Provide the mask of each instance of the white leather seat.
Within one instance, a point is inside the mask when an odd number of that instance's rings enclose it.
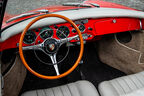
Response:
[[[79,81],[72,83],[57,87],[47,89],[43,89],[37,90],[26,92],[23,94],[21,95],[24,96],[99,96],[99,95],[95,87],[94,86],[94,85],[87,81]]]
[[[127,76],[122,77],[108,81],[106,81],[102,82],[99,86],[99,91],[101,95],[102,96],[144,96],[144,72],[141,72],[139,73]]]

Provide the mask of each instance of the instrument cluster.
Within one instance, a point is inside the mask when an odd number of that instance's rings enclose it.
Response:
[[[70,24],[64,23],[65,24],[60,24],[48,26],[41,28],[33,29],[26,32],[24,39],[24,44],[33,44],[38,37],[39,41],[45,40],[46,38],[50,38],[50,37],[58,39],[61,39],[69,37],[76,35],[77,35],[77,33],[74,27]],[[87,22],[88,24],[88,20],[82,20],[80,21],[75,21],[75,22],[77,25],[79,29],[82,33],[83,34],[86,30],[87,29],[85,25]]]

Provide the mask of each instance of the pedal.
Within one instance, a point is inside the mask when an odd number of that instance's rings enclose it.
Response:
[[[82,59],[79,63],[79,69],[81,80],[85,80],[85,77],[81,69],[81,67],[84,62]]]
[[[81,80],[85,80],[86,79],[82,71],[80,71]]]

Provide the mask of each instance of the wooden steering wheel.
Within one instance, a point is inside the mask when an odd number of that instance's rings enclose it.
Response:
[[[84,46],[83,41],[82,35],[79,29],[75,23],[73,21],[66,17],[61,15],[55,14],[45,14],[47,15],[43,15],[36,18],[29,23],[25,28],[21,35],[19,43],[19,51],[20,57],[25,67],[34,75],[40,78],[45,79],[58,79],[68,75],[69,74],[77,67],[83,55]],[[55,17],[63,19],[72,25],[76,30],[78,34],[78,35],[72,37],[66,38],[60,40],[53,38],[49,38],[45,40],[40,44],[39,44],[32,46],[24,47],[22,46],[24,37],[29,28],[36,22],[41,19],[45,18],[48,17]],[[30,67],[27,63],[24,56],[23,51],[23,50],[28,49],[38,49],[38,48],[44,51],[51,51],[48,53],[52,61],[52,63],[53,63],[57,73],[57,76],[49,76],[43,75],[39,73],[38,73],[31,68]],[[58,71],[57,62],[55,57],[57,57],[54,54],[56,49],[55,48],[59,48],[60,46],[60,45],[75,39],[78,38],[79,36],[80,42],[80,50],[79,55],[74,65],[67,71],[62,74],[59,74]],[[48,45],[49,44],[53,44],[48,41],[53,42],[54,48],[49,48]],[[47,47],[47,49],[45,50],[42,48]],[[57,45],[54,45],[55,44]]]

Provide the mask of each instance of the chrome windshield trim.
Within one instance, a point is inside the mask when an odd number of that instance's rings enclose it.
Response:
[[[91,6],[87,4],[77,3],[65,3],[61,5],[66,6],[70,6],[83,7],[91,7]]]

